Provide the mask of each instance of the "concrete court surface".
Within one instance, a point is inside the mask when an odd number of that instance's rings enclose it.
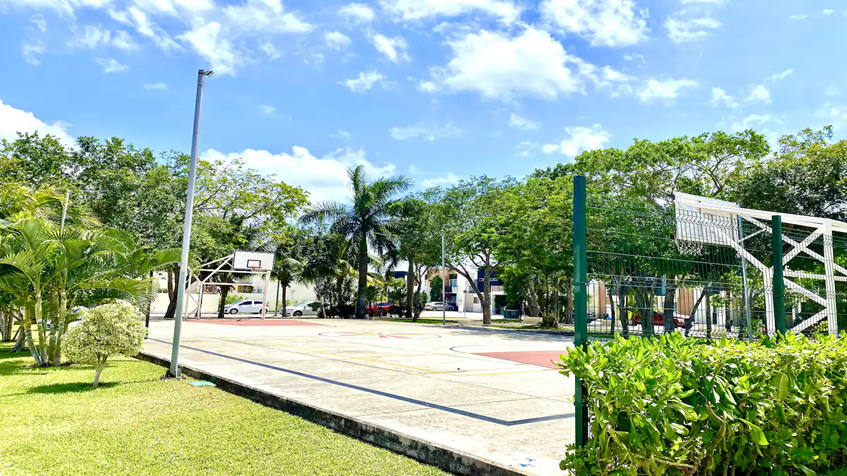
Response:
[[[574,393],[573,378],[562,377],[550,362],[573,345],[570,337],[498,330],[375,321],[304,319],[227,319],[185,320],[180,355],[181,363],[217,376],[238,381],[267,392],[436,443],[527,474],[561,475],[558,465],[574,437],[574,407],[568,400]],[[170,360],[173,321],[151,321],[150,337],[145,343],[146,352]]]

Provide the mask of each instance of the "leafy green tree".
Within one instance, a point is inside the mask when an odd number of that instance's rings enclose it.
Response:
[[[441,237],[435,208],[425,200],[419,197],[411,197],[396,203],[391,212],[398,218],[393,230],[396,240],[397,248],[396,253],[398,257],[406,260],[408,267],[406,283],[406,294],[405,299],[407,315],[416,320],[419,316],[421,306],[415,305],[415,295],[420,292],[427,270],[439,263],[441,250]]]
[[[435,302],[440,302],[442,298],[442,291],[444,286],[444,282],[440,276],[435,276],[430,282],[430,301]]]
[[[438,218],[434,221],[439,224],[445,239],[445,259],[448,265],[467,280],[472,290],[477,296],[482,304],[484,324],[491,324],[491,292],[490,283],[492,274],[498,266],[498,262],[495,251],[501,237],[501,200],[503,191],[515,182],[511,178],[500,182],[484,176],[463,181],[447,190],[435,189],[428,191],[427,196],[436,206]],[[478,285],[477,270],[482,270],[483,284],[481,290]]]
[[[67,333],[65,352],[68,358],[77,363],[90,364],[95,366],[94,388],[98,388],[100,376],[106,365],[108,358],[115,355],[134,356],[141,350],[146,330],[140,321],[140,316],[138,309],[122,303],[117,303],[98,306],[85,312],[81,322]]]
[[[344,204],[333,202],[326,202],[315,205],[299,219],[306,225],[322,222],[330,223],[333,232],[347,238],[356,249],[358,270],[358,294],[356,316],[361,319],[366,318],[366,293],[369,259],[369,247],[380,253],[393,246],[393,228],[395,219],[391,212],[397,201],[393,197],[411,187],[411,182],[403,176],[388,178],[383,177],[369,183],[366,179],[364,166],[359,166],[354,169],[347,170],[353,195],[352,204]]]

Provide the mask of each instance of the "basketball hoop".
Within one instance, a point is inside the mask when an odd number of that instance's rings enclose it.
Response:
[[[701,253],[703,246],[702,242],[689,241],[685,240],[680,240],[679,238],[675,238],[676,245],[679,251],[682,255],[686,255],[693,256],[698,255]]]

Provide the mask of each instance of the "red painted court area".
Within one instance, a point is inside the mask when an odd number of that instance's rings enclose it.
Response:
[[[233,319],[229,318],[219,319],[186,319],[185,322],[194,322],[208,324],[257,327],[265,326],[269,327],[286,326],[325,326],[323,324],[287,319],[266,319],[264,320],[255,318],[249,319]]]
[[[478,353],[474,355],[484,356],[514,362],[549,368],[559,368],[553,362],[560,362],[560,355],[567,354],[567,350],[555,351],[533,351],[511,352]]]

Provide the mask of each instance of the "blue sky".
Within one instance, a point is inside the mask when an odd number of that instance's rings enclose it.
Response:
[[[233,2],[205,0],[0,0],[0,138],[13,138],[15,130],[41,130],[67,138],[81,135],[116,136],[155,150],[189,150],[197,69],[217,71],[207,82],[200,147],[205,158],[243,158],[252,166],[311,191],[315,200],[344,197],[344,168],[364,163],[371,174],[407,173],[421,186],[450,183],[476,174],[524,176],[535,168],[568,161],[584,149],[627,146],[635,137],[656,140],[711,131],[751,128],[776,136],[806,127],[847,124],[847,64],[842,46],[847,38],[847,8],[835,0],[383,0],[355,3],[318,0],[252,0]]]

